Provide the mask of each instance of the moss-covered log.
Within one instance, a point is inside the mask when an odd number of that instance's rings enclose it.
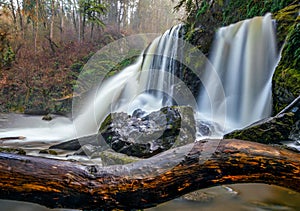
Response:
[[[222,184],[257,182],[278,185],[300,191],[300,154],[262,144],[237,140],[208,140],[196,142],[192,147],[186,146],[167,151],[157,156],[131,164],[120,166],[101,167],[95,166],[85,166],[79,163],[34,157],[0,153],[0,198],[35,202],[52,208],[59,207],[94,210],[118,208],[122,209],[151,207],[168,200],[175,198],[192,191],[199,189]]]

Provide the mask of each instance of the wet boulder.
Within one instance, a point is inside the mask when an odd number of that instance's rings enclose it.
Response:
[[[229,139],[234,138],[243,140],[256,141],[261,143],[270,144],[279,144],[283,141],[292,141],[299,142],[300,132],[300,95],[292,103],[275,116],[260,121],[240,130],[237,130],[225,135],[224,138]]]
[[[192,108],[188,107],[173,106],[171,107],[165,107],[159,110],[143,116],[140,115],[144,113],[140,111],[134,113],[132,116],[125,113],[115,113],[109,114],[102,124],[99,131],[105,141],[114,151],[128,155],[143,158],[147,158],[174,147],[181,146],[193,142],[195,139],[196,130],[194,116]]]
[[[101,153],[111,149],[116,152],[131,156],[142,158],[147,158],[174,147],[179,147],[194,142],[196,134],[196,123],[194,117],[194,113],[192,107],[182,106],[173,106],[171,107],[165,107],[157,111],[152,112],[148,114],[140,109],[135,110],[132,115],[123,112],[113,113],[109,114],[102,123],[98,133],[96,134],[67,141],[50,147],[50,149],[55,149],[75,151],[75,155],[86,155],[92,157],[99,154],[103,157]]]

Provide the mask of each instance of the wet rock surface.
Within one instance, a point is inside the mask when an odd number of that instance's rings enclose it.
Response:
[[[109,114],[103,122],[97,134],[72,140],[56,145],[50,147],[50,149],[57,149],[77,151],[74,155],[87,155],[91,157],[103,157],[103,152],[105,151],[111,155],[113,152],[135,157],[140,158],[147,158],[174,147],[182,146],[195,141],[196,131],[196,126],[193,109],[191,107],[177,106],[173,106],[171,107],[165,107],[159,110],[146,115],[145,112],[139,109],[135,111],[130,115],[122,112]],[[128,161],[127,157],[124,162]],[[107,163],[111,163],[111,161],[107,161]]]
[[[262,143],[269,144],[279,144],[283,141],[293,141],[297,144],[300,140],[300,96],[288,106],[275,116],[270,118],[268,118],[253,124],[241,130],[237,130],[225,135],[224,138],[235,138],[244,140],[255,141]]]
[[[13,148],[8,148],[0,147],[0,153],[6,153],[15,154],[22,155],[26,155],[26,154],[25,150],[21,149]]]
[[[277,37],[279,42],[283,47],[280,60],[276,68],[274,73],[272,82],[273,104],[273,109],[274,115],[280,111],[295,99],[299,96],[300,92],[300,53],[299,49],[300,37],[300,18],[299,14],[300,6],[299,2],[295,1],[295,2],[286,7],[274,14],[274,18],[276,19],[277,23]]]
[[[128,155],[145,158],[152,156],[176,146],[182,146],[195,140],[195,134],[196,132],[194,116],[192,108],[188,107],[166,107],[142,117],[138,114],[142,112],[134,112],[132,116],[125,113],[111,113],[102,124],[99,131],[106,142],[114,151]]]
[[[75,151],[79,150],[82,146],[89,144],[94,145],[94,146],[98,145],[98,135],[90,135],[92,136],[87,136],[80,138],[71,140],[55,145],[52,146],[48,149],[59,149],[64,150]]]

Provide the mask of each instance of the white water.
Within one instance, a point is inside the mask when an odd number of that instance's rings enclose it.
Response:
[[[211,91],[209,97],[205,90],[201,90],[198,100],[200,116],[225,125],[225,130],[229,131],[238,128],[242,128],[256,121],[270,116],[272,103],[271,94],[271,87],[272,77],[278,58],[276,46],[275,32],[270,13],[263,17],[257,17],[219,29],[216,35],[215,41],[213,45],[211,63],[216,70],[222,83],[223,87],[217,86],[215,81],[211,73],[207,71],[204,75],[204,80],[208,82],[208,86],[204,88]],[[223,99],[220,95],[224,89],[225,97]],[[226,122],[218,122],[223,119]]]
[[[30,143],[30,146],[34,146],[33,142],[47,143],[61,141],[97,133],[101,123],[110,112],[126,112],[130,114],[135,110],[139,108],[147,112],[158,110],[162,107],[167,105],[171,105],[172,91],[175,78],[172,71],[174,68],[174,61],[166,59],[176,56],[178,49],[178,38],[182,25],[179,25],[166,32],[160,37],[156,38],[147,49],[147,52],[142,53],[134,64],[126,68],[119,73],[100,84],[96,92],[91,94],[89,100],[81,110],[76,115],[72,123],[65,124],[61,124],[55,120],[48,123],[43,122],[40,117],[34,118],[38,126],[31,126],[25,123],[22,128],[18,128],[14,127],[5,129],[1,131],[0,137],[25,137],[21,143],[26,144]],[[5,144],[16,144],[21,140],[8,140]],[[115,42],[117,46],[110,47],[116,50],[120,42]],[[158,92],[152,93],[152,89]],[[170,93],[166,95],[162,93]],[[165,100],[163,96],[167,96]],[[23,121],[22,117],[19,121]],[[131,39],[126,40],[131,42]]]
[[[101,84],[92,102],[88,103],[86,107],[84,107],[81,113],[74,121],[78,137],[86,135],[97,133],[101,123],[110,112],[125,112],[130,114],[137,109],[141,109],[147,112],[158,110],[164,106],[172,105],[172,92],[175,81],[174,71],[174,61],[167,58],[175,58],[178,51],[178,37],[182,26],[179,25],[164,33],[161,37],[156,38],[142,55],[138,59],[136,63],[126,68],[118,74]]]

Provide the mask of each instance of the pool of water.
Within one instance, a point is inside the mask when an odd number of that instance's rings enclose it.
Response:
[[[208,195],[198,201],[188,200],[181,198],[172,201],[158,206],[159,207],[148,209],[152,211],[160,211],[164,210],[175,211],[183,210],[188,211],[194,211],[198,210],[205,211],[236,211],[234,210],[243,211],[284,211],[295,211],[300,210],[300,193],[295,192],[287,189],[271,185],[261,184],[238,184],[234,185],[217,187],[201,190],[201,192]]]

